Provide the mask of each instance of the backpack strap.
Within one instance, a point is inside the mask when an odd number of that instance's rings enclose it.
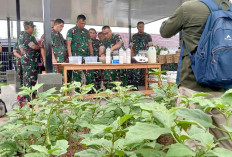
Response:
[[[208,5],[208,9],[209,8],[211,12],[216,11],[220,9],[214,0],[200,0],[200,2],[203,2],[207,7]]]
[[[185,47],[186,49],[190,57],[191,61],[192,62],[193,62],[193,58],[194,59],[192,54],[191,53],[188,49],[187,46],[185,46],[185,44],[184,40],[183,40],[181,48],[180,57],[179,58],[177,72],[176,84],[179,85],[179,83],[180,79],[179,81],[181,67],[182,63],[183,54]]]
[[[184,47],[184,41],[182,41],[182,42],[181,46],[182,44],[179,58],[177,72],[176,84],[179,85],[180,79],[179,81],[181,67],[183,55]]]

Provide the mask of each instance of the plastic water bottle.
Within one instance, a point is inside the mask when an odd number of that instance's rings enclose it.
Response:
[[[126,51],[126,63],[129,64],[131,63],[131,50],[129,46]]]
[[[119,64],[123,64],[124,58],[123,60],[124,54],[124,49],[123,51],[122,46],[119,50]]]
[[[148,55],[148,63],[156,63],[156,50],[154,46],[150,47],[149,48],[147,53]]]
[[[123,52],[123,62],[124,64],[127,63],[127,53],[125,49]]]
[[[111,51],[109,47],[107,47],[106,52],[106,64],[110,64],[111,62]]]
[[[111,52],[109,47],[107,47],[106,52],[106,57],[110,57],[111,56]]]

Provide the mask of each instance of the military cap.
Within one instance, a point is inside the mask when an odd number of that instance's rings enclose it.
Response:
[[[37,26],[33,24],[33,21],[24,21],[24,26],[30,26],[35,27]]]

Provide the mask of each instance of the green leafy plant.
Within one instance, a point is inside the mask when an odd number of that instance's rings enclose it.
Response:
[[[38,93],[38,98],[33,99],[33,92],[43,85],[39,84],[32,88],[23,87],[22,95],[28,95],[32,98],[29,104],[21,108],[15,108],[8,115],[12,119],[0,127],[0,156],[24,156],[28,157],[33,156],[78,156],[83,157],[87,156],[106,157],[163,157],[174,156],[178,157],[193,156],[197,157],[216,156],[224,157],[232,152],[222,148],[217,148],[218,141],[215,141],[213,135],[206,130],[209,128],[218,128],[213,125],[212,120],[205,112],[215,108],[227,118],[231,115],[230,107],[231,97],[231,91],[226,92],[222,97],[212,100],[204,98],[205,93],[200,93],[196,94],[191,97],[182,97],[185,104],[183,107],[175,107],[172,102],[176,95],[176,89],[175,85],[166,86],[162,84],[153,89],[157,97],[146,96],[139,92],[129,92],[135,88],[131,86],[124,87],[118,82],[113,82],[114,88],[104,91],[94,89],[94,85],[82,85],[78,82],[74,82],[66,87],[62,87],[58,93],[54,88],[42,93]],[[168,145],[159,142],[159,137],[169,135],[174,141]],[[231,126],[226,125],[223,131],[228,133],[227,139],[231,140]],[[185,143],[189,141],[197,142],[198,144],[194,150]],[[89,91],[93,90],[97,93],[95,98],[87,99]],[[199,104],[197,109],[188,109],[191,103]],[[65,96],[66,92],[75,91],[72,95]],[[155,71],[160,80],[162,72]]]
[[[156,50],[156,54],[159,55],[161,54],[159,53],[163,50],[167,51],[168,49],[164,47],[161,47],[157,45],[155,46]]]
[[[149,73],[152,74],[156,75],[157,78],[160,83],[161,81],[161,84],[152,84],[151,87],[152,87],[155,94],[154,100],[157,102],[162,103],[164,103],[168,109],[169,109],[175,106],[177,97],[177,86],[176,84],[172,84],[165,82],[162,81],[165,79],[160,76],[168,71],[161,71],[157,69],[153,69],[152,72]]]

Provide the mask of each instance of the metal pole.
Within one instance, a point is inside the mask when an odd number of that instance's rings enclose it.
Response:
[[[20,30],[21,30],[20,25],[20,1],[18,0],[16,0],[16,12],[17,16],[16,14],[17,18],[17,40],[19,38]]]
[[[128,21],[129,35],[129,46],[131,42],[131,0],[129,0],[129,4],[128,13]]]
[[[10,29],[10,19],[11,18],[7,17],[7,23],[8,37],[8,53],[9,59],[8,57],[9,65],[9,69],[13,69],[12,68],[11,62],[12,64],[11,59],[11,55],[12,57],[11,52],[11,42]]]
[[[50,17],[50,0],[43,0],[43,5],[42,3],[43,11],[43,15],[44,29],[45,45],[46,67],[45,65],[46,69],[46,73],[52,73],[53,69],[52,62],[52,49],[51,38],[51,34]]]
[[[10,55],[11,51],[11,42],[10,29],[10,19],[11,18],[7,17],[7,23],[8,37],[8,52]]]
[[[11,26],[10,36],[13,37],[13,29],[14,31],[13,26],[13,21],[10,21],[10,28]]]

